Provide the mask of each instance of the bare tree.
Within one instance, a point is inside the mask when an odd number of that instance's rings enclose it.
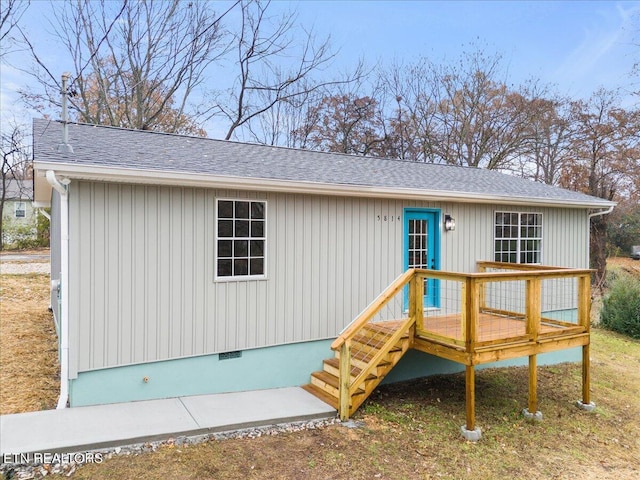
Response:
[[[69,0],[66,8],[58,8],[55,19],[57,35],[75,65],[70,88],[72,106],[79,121],[141,129],[159,129],[170,132],[184,132],[190,100],[204,81],[206,68],[226,50],[220,30],[219,19],[210,9],[208,3],[194,0],[190,2],[149,0],[113,2],[109,1]],[[37,76],[44,93],[23,92],[23,97],[28,103],[57,105],[60,88],[58,80],[39,58],[33,46],[29,44],[35,59],[41,67]],[[187,127],[193,131],[193,124]]]
[[[491,169],[511,170],[523,148],[527,137],[531,111],[529,107],[531,92],[524,88],[514,89],[507,86],[500,54],[487,55],[483,50],[476,48],[461,57],[457,64],[437,64],[424,58],[407,67],[395,67],[385,75],[386,83],[397,101],[396,114],[391,116],[401,157],[415,160]]]
[[[633,63],[631,72],[631,76],[636,78],[635,83],[632,83],[632,91],[638,98],[638,104],[640,104],[640,12],[636,11],[633,15],[633,24],[635,29],[634,36],[633,44],[635,48],[634,51]]]
[[[304,126],[309,148],[317,150],[363,155],[379,155],[383,153],[382,146],[384,142],[384,124],[377,99],[371,96],[356,96],[352,94],[342,94],[325,97],[309,111],[309,123]]]
[[[344,83],[344,80],[319,81],[312,76],[329,65],[335,56],[330,49],[329,38],[318,42],[312,31],[299,31],[296,27],[296,16],[292,12],[278,17],[269,16],[270,1],[246,0],[241,3],[241,25],[234,41],[237,73],[235,81],[231,88],[218,94],[210,109],[212,116],[222,116],[229,124],[225,139],[231,139],[241,128],[246,126],[255,132],[256,127],[250,127],[249,123],[270,111],[280,104],[300,105],[313,93],[333,84]],[[293,39],[296,33],[302,42],[298,43]],[[361,71],[358,67],[354,76],[360,75]]]
[[[528,136],[525,147],[518,159],[520,173],[523,177],[551,185],[557,185],[564,166],[571,159],[573,133],[569,116],[569,106],[570,102],[566,99],[556,98],[551,99],[543,98],[535,98],[529,103],[530,113],[530,120],[528,124]]]
[[[395,144],[395,157],[415,161],[433,163],[439,161],[436,152],[436,146],[439,140],[435,136],[437,129],[436,124],[438,119],[436,115],[437,102],[436,97],[439,81],[435,74],[436,68],[429,60],[423,58],[410,66],[394,65],[387,71],[381,73],[382,81],[392,101],[386,108],[393,111],[389,116],[390,134],[391,141]]]
[[[5,204],[8,197],[9,188],[18,193],[26,192],[26,180],[31,179],[31,171],[29,149],[28,143],[23,129],[15,125],[7,132],[2,134],[0,140],[0,151],[2,155],[2,162],[0,170],[1,177],[0,204],[0,251],[3,246],[3,216]]]
[[[277,102],[268,110],[247,123],[246,128],[250,135],[252,140],[261,144],[285,146],[291,148],[308,148],[309,127],[315,112],[315,107],[322,99],[321,91],[309,89],[307,94]],[[263,103],[269,103],[271,99],[267,98]]]
[[[446,163],[491,169],[510,169],[514,159],[519,153],[523,145],[529,119],[526,94],[521,91],[512,91],[501,78],[501,57],[497,55],[487,57],[481,50],[464,55],[458,67],[442,68],[439,74],[438,102],[436,110],[437,128],[436,136],[438,141],[436,148],[437,155]]]
[[[572,158],[564,165],[560,184],[566,188],[582,191],[591,195],[610,200],[618,200],[628,198],[639,198],[640,184],[640,110],[625,110],[619,104],[619,97],[616,92],[600,89],[587,100],[571,102],[571,118],[574,135],[572,142]],[[591,266],[597,270],[595,281],[596,285],[602,285],[605,275],[608,216],[597,216],[591,220]]]
[[[0,59],[4,57],[9,51],[11,46],[15,45],[16,39],[12,36],[12,31],[18,27],[18,23],[30,4],[30,0],[2,0],[0,3]]]

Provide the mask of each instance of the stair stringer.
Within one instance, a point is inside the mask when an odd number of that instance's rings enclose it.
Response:
[[[374,375],[375,379],[369,377],[355,387],[364,390],[363,394],[356,397],[352,397],[349,408],[349,417],[353,415],[366,399],[372,394],[375,389],[384,379],[387,375],[399,362],[406,352],[410,349],[411,343],[411,336],[407,337],[403,337],[394,345],[399,349],[393,349],[385,355],[385,359],[388,363],[383,366],[378,365],[378,373]],[[410,326],[407,333],[410,333],[412,326]]]
[[[414,334],[414,322],[407,320],[403,322],[397,322],[394,326],[398,327],[393,337],[397,337],[395,341],[383,345],[379,350],[386,350],[374,366],[361,360],[373,356],[371,347],[367,347],[366,351],[358,349],[358,342],[354,343],[351,353],[350,395],[348,412],[339,412],[342,419],[348,418],[355,413],[358,409],[387,375],[397,364],[412,345]],[[339,392],[340,380],[339,375],[340,352],[336,351],[335,357],[323,361],[323,371],[311,373],[311,383],[302,387],[339,411],[340,409]],[[371,370],[367,375],[361,376],[363,369]],[[353,383],[360,375],[361,378],[357,385]]]

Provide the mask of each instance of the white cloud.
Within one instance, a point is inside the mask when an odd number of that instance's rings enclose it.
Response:
[[[630,7],[626,8],[627,4],[618,3],[611,9],[598,11],[596,16],[591,19],[591,23],[583,27],[581,34],[582,40],[568,55],[555,73],[555,77],[558,82],[571,84],[578,88],[578,84],[591,85],[597,84],[609,87],[617,87],[624,78],[630,72],[632,63],[629,53],[633,31],[631,27],[634,16],[640,12],[640,4],[636,3]],[[592,92],[578,92],[584,95]]]

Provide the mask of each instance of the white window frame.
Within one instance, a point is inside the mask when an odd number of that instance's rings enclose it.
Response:
[[[506,211],[502,211],[496,210],[493,216],[493,230],[494,234],[493,251],[494,261],[501,261],[507,263],[525,264],[534,265],[541,265],[543,260],[543,237],[544,233],[543,222],[543,214],[540,212]],[[497,214],[517,215],[517,236],[507,236],[498,237],[497,230],[499,226],[504,226],[504,224],[498,225],[497,218]],[[525,226],[525,228],[539,228],[539,236],[522,236],[523,221],[522,220],[524,215],[536,215],[540,218],[538,224],[530,227]],[[515,241],[516,247],[515,252],[508,250],[497,250],[496,245],[498,241]],[[527,241],[533,241],[538,242],[538,249],[534,250],[522,250],[522,244]],[[522,255],[530,252],[537,253],[537,262],[530,262],[522,261]],[[496,258],[497,255],[512,254],[516,254],[516,262]],[[510,225],[515,226],[515,224]]]
[[[26,218],[27,209],[27,205],[26,202],[22,201],[16,201],[14,204],[14,214],[15,218]],[[23,214],[18,216],[18,212],[23,212]],[[22,208],[18,207],[22,206]]]
[[[268,208],[267,201],[262,199],[238,198],[216,198],[215,207],[215,217],[214,228],[215,232],[214,249],[214,280],[218,282],[237,281],[262,280],[267,279],[267,236]],[[232,241],[239,240],[263,240],[263,273],[256,275],[246,274],[248,275],[218,275],[218,261],[220,260],[218,250],[219,240],[228,240]],[[219,232],[219,202],[233,202],[234,206],[234,212],[236,202],[261,203],[264,207],[263,221],[264,221],[263,237],[252,237],[249,230],[249,237],[236,237],[235,234],[231,237],[220,237]],[[232,261],[236,259],[232,252],[232,257],[223,257],[230,258]],[[249,251],[247,259],[251,258]],[[251,209],[248,214],[251,215]],[[234,214],[234,223],[236,219]],[[246,220],[251,220],[251,217]]]

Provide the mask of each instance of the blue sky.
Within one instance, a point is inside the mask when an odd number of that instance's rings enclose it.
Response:
[[[600,86],[614,87],[628,81],[634,51],[637,60],[639,47],[631,45],[634,29],[640,38],[640,2],[553,1],[451,1],[447,2],[427,1],[399,2],[367,1],[301,1],[290,3],[297,6],[301,21],[307,24],[314,23],[318,31],[331,33],[334,44],[341,47],[341,55],[353,60],[359,55],[365,55],[367,59],[388,62],[394,58],[409,61],[422,54],[434,59],[455,60],[471,41],[503,54],[511,78],[517,82],[532,76],[559,86],[560,90],[574,96],[587,96]]]
[[[587,97],[599,87],[614,88],[631,84],[630,73],[633,63],[640,60],[640,48],[631,43],[640,43],[640,1],[415,1],[282,1],[275,1],[270,8],[275,13],[296,9],[300,23],[315,30],[320,37],[331,35],[332,46],[340,51],[334,68],[347,68],[363,56],[368,63],[408,63],[423,55],[437,61],[455,61],[471,42],[485,46],[487,51],[501,53],[508,69],[509,81],[517,84],[532,76],[555,86],[559,93],[575,98]],[[50,28],[46,19],[56,4],[43,0],[33,0],[25,19],[33,42],[38,50],[54,66],[53,73],[59,75],[68,67],[44,32]],[[34,114],[24,111],[16,101],[15,90],[29,81],[27,76],[3,64],[0,73],[0,103],[2,124],[11,118],[25,123]],[[15,64],[23,59],[13,56],[8,59]],[[220,12],[229,2],[218,2]],[[217,132],[208,129],[211,136],[218,136]],[[634,101],[629,96],[627,107]]]

